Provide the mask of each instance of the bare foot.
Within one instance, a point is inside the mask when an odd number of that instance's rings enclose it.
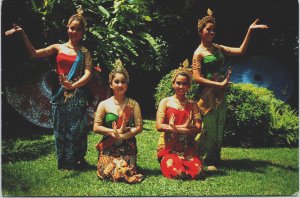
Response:
[[[217,171],[218,169],[214,166],[207,166],[207,170],[210,171]]]

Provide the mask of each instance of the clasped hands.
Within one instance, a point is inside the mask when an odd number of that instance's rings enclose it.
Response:
[[[192,117],[192,112],[190,112],[188,119],[181,125],[175,125],[175,115],[173,114],[172,113],[169,119],[169,125],[172,131],[172,132],[179,133],[185,133],[187,128],[191,125]]]
[[[122,119],[122,123],[120,127],[121,128],[117,128],[117,124],[115,120],[112,124],[112,128],[114,131],[115,132],[111,133],[111,136],[116,139],[118,140],[122,140],[124,137],[124,133],[130,130],[130,127],[126,127],[126,118],[125,115]]]

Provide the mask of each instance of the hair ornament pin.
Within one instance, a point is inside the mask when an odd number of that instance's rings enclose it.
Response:
[[[190,84],[192,81],[191,69],[189,67],[189,63],[188,59],[186,59],[180,64],[179,68],[174,71],[172,78],[172,82],[174,82],[176,77],[178,76],[176,75],[182,74],[186,74],[189,78]]]
[[[120,69],[124,68],[122,63],[120,59],[116,59],[114,66],[117,70],[119,68]]]
[[[69,20],[67,25],[69,28],[70,23],[75,20],[77,20],[81,22],[84,30],[86,31],[87,29],[87,23],[83,15],[84,11],[82,5],[78,5],[77,8],[77,14],[72,15]]]
[[[77,9],[77,14],[79,15],[83,15],[84,12],[82,6],[83,5],[79,5]]]
[[[182,64],[183,68],[188,68],[189,64],[188,58],[187,60],[186,58]]]
[[[208,16],[213,16],[213,12],[209,7],[207,11]]]
[[[214,17],[213,16],[213,12],[209,7],[207,10],[207,16],[203,17],[203,18],[198,20],[198,31],[200,34],[202,30],[204,25],[209,22],[210,22],[215,24],[216,22]]]
[[[119,58],[117,59],[116,60],[113,66],[114,66],[114,69],[110,72],[109,77],[109,83],[111,83],[113,78],[114,74],[119,73],[125,74],[124,75],[127,81],[128,84],[129,80],[129,75],[127,71],[124,67],[121,60]]]

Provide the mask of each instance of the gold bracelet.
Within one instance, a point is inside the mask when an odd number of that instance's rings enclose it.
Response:
[[[200,113],[196,113],[194,116],[194,119],[200,119],[201,117]]]
[[[158,110],[156,115],[158,119],[159,118],[164,119],[165,115],[165,112]]]
[[[135,132],[131,130],[134,128],[130,128],[129,130],[132,134],[133,133]]]

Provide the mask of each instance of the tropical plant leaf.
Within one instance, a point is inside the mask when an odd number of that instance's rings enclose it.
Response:
[[[102,6],[100,5],[99,4],[98,8],[100,12],[100,14],[101,12],[103,16],[107,18],[111,17],[110,16],[109,12]]]

